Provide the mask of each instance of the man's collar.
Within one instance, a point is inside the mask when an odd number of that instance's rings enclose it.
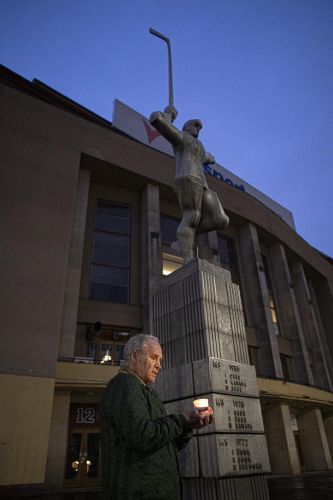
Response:
[[[140,378],[136,372],[127,366],[122,366],[119,371],[118,373],[126,373],[135,376],[140,382],[142,384],[148,387],[146,383]]]

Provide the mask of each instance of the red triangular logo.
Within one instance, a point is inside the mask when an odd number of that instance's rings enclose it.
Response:
[[[162,135],[160,133],[153,128],[144,120],[143,121],[144,125],[146,130],[148,142],[149,146],[158,136]]]

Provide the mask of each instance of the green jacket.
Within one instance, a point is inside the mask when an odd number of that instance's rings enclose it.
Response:
[[[157,392],[147,386],[130,370],[126,368],[121,370],[115,378],[110,381],[101,399],[101,416],[102,420],[101,431],[103,487],[105,500],[181,500],[181,487],[178,466],[177,451],[185,446],[191,437],[192,433],[187,431],[185,417],[181,415],[167,415]]]

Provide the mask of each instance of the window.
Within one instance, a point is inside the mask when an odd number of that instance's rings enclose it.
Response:
[[[129,303],[129,284],[130,262],[130,208],[126,206],[98,200],[95,213],[95,222],[93,238],[93,246],[91,270],[91,300],[123,303]]]
[[[278,318],[276,308],[275,302],[273,294],[272,284],[269,270],[267,258],[266,256],[262,254],[263,267],[267,285],[269,297],[269,305],[270,309],[273,328],[274,331],[276,335],[280,335]]]
[[[280,355],[281,362],[283,375],[284,380],[290,381],[291,379],[292,381],[292,358],[288,356],[282,355]]]
[[[163,275],[167,275],[179,268],[183,265],[183,260],[181,256],[177,240],[176,232],[180,221],[174,218],[165,215],[161,215],[161,225],[162,247],[162,255]]]
[[[218,237],[219,252],[220,256],[221,267],[229,271],[231,275],[231,279],[233,283],[239,284],[240,280],[239,279],[239,270],[238,266],[236,250],[234,240],[226,237],[219,234]]]
[[[123,355],[125,344],[122,344],[106,340],[92,341],[88,343],[88,357],[93,358],[95,362],[102,364],[109,365],[119,365],[123,359]]]

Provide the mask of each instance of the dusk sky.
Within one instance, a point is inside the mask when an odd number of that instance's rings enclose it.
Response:
[[[179,114],[175,124],[180,127],[189,118],[200,118],[205,124],[200,136],[207,150],[214,154],[217,162],[293,212],[298,233],[313,246],[333,257],[333,43],[333,0],[69,0],[0,0],[0,62],[28,80],[36,78],[101,116],[112,121],[113,99],[118,99],[148,117],[153,110],[163,109],[168,103],[167,51],[164,43],[148,33],[151,26],[171,39],[173,56],[174,98]]]

